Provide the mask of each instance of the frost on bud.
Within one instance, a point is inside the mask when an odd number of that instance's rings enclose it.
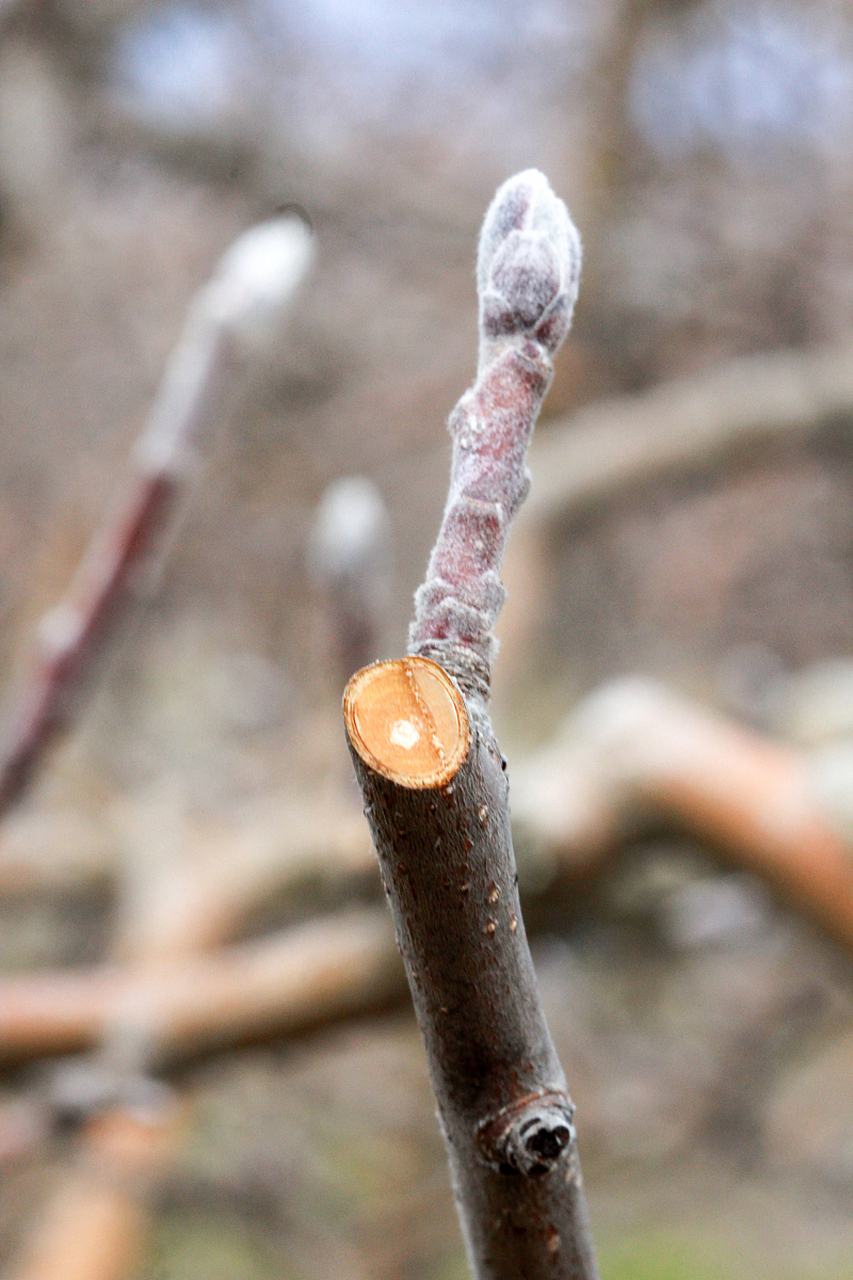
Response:
[[[486,215],[480,239],[477,274],[480,299],[481,363],[490,357],[489,346],[497,340],[521,334],[535,339],[552,355],[568,333],[577,293],[581,258],[580,240],[563,201],[553,193],[543,173],[529,169],[509,179],[498,190]]]

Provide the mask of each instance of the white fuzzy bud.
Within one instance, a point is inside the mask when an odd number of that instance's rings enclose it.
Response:
[[[543,173],[532,169],[511,177],[498,190],[487,212],[480,237],[477,272],[480,299],[481,363],[494,358],[496,342],[523,334],[539,342],[552,356],[567,335],[577,295],[581,261],[581,241],[563,201],[553,193]]]
[[[566,208],[538,170],[527,170],[510,178],[498,190],[486,214],[479,243],[477,278],[480,301],[480,343],[477,379],[451,415],[449,427],[454,443],[449,493],[440,531],[428,564],[426,580],[415,595],[415,619],[410,630],[409,651],[435,659],[456,678],[464,692],[486,703],[496,642],[491,631],[506,596],[498,575],[511,522],[530,485],[524,458],[537,415],[553,373],[552,358],[568,331],[577,294],[581,255],[580,240]]]
[[[386,622],[390,593],[392,550],[392,531],[386,504],[375,484],[365,477],[356,476],[339,480],[330,485],[322,496],[313,527],[309,555],[310,568],[328,603],[342,663],[347,667],[347,674],[376,657],[380,638]]]

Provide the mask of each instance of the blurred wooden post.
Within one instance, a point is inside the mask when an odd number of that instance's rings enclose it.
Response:
[[[81,1136],[74,1165],[66,1171],[40,1223],[27,1242],[22,1256],[7,1280],[126,1280],[135,1270],[148,1227],[149,1216],[147,1197],[152,1183],[167,1164],[181,1133],[182,1112],[170,1090],[160,1085],[157,1097],[98,1114],[86,1125]]]

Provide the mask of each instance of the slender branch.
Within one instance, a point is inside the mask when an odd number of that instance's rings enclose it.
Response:
[[[487,712],[494,642],[490,631],[504,598],[498,574],[511,520],[526,491],[525,451],[551,372],[551,356],[569,329],[581,252],[569,216],[540,173],[529,171],[509,180],[497,193],[484,222],[478,262],[481,343],[477,379],[450,418],[454,449],[447,506],[424,584],[416,596],[409,658],[365,668],[349,683],[343,703],[347,735],[424,1041],[471,1268],[479,1280],[592,1279],[597,1275],[587,1223],[573,1121],[574,1111],[541,1006],[520,908],[510,830],[507,779]]]
[[[850,349],[838,346],[811,351],[783,351],[738,358],[708,370],[667,382],[639,394],[608,399],[585,407],[564,421],[552,423],[547,433],[534,442],[530,455],[537,482],[524,516],[526,522],[567,519],[599,507],[639,486],[742,459],[758,448],[766,449],[781,441],[806,438],[853,413],[853,361]]]
[[[107,964],[94,969],[17,975],[0,979],[0,1061],[12,1062],[36,1055],[76,1052],[103,1043],[107,1035],[125,1039],[132,1048],[127,1057],[151,1065],[257,1036],[295,1031],[383,1003],[398,992],[401,978],[392,933],[383,912],[367,908],[354,909],[206,956],[177,959],[143,969]]]
[[[781,896],[847,946],[853,949],[853,857],[848,843],[836,832],[813,791],[807,761],[798,753],[706,709],[649,680],[630,679],[604,686],[576,708],[553,743],[524,764],[516,781],[513,806],[515,819],[532,834],[532,843],[548,850],[547,857],[567,863],[574,857],[586,861],[599,857],[628,835],[662,819],[706,841],[739,866],[758,874]]]
[[[182,337],[172,355],[153,411],[135,446],[129,476],[92,541],[61,603],[42,619],[27,676],[4,726],[0,743],[0,813],[5,812],[23,792],[50,743],[72,717],[79,688],[94,659],[115,632],[117,621],[132,601],[148,590],[166,555],[180,505],[200,467],[211,432],[252,337],[270,326],[305,274],[312,257],[310,233],[300,220],[289,216],[253,228],[232,245],[212,278],[192,302]]]

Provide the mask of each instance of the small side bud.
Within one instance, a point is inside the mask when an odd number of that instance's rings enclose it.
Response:
[[[347,675],[374,660],[381,648],[380,638],[386,626],[390,597],[392,536],[390,519],[384,499],[374,483],[365,477],[355,476],[336,481],[325,490],[318,507],[312,531],[308,557],[311,573],[327,602],[341,662]]]
[[[544,1091],[538,1096],[521,1098],[520,1103],[512,1104],[481,1125],[478,1137],[481,1152],[488,1163],[497,1171],[505,1175],[541,1176],[554,1167],[576,1140],[574,1122],[575,1108],[565,1091]]]

